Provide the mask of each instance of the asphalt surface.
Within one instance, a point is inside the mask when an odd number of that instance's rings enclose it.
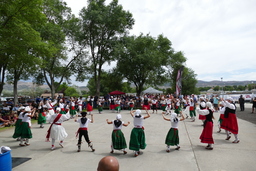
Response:
[[[104,109],[103,114],[98,114],[97,110],[93,110],[95,123],[89,124],[89,136],[94,145],[96,151],[92,152],[85,142],[82,145],[81,152],[77,152],[77,141],[75,134],[78,128],[78,124],[72,119],[63,123],[68,135],[64,142],[64,148],[59,147],[58,142],[55,143],[57,148],[53,151],[50,150],[52,144],[45,141],[45,137],[49,124],[45,124],[45,128],[39,128],[39,125],[33,123],[32,128],[33,137],[30,141],[31,146],[20,147],[18,142],[12,138],[13,128],[6,130],[0,132],[0,146],[7,146],[12,149],[11,154],[13,158],[13,171],[54,171],[58,170],[67,171],[92,171],[97,170],[97,166],[100,159],[108,155],[116,157],[120,164],[120,171],[139,171],[143,170],[154,171],[171,171],[169,170],[183,171],[255,171],[256,151],[255,141],[256,139],[256,127],[255,122],[256,114],[251,114],[251,104],[246,104],[246,110],[242,112],[237,110],[240,143],[236,144],[232,143],[234,135],[229,141],[225,140],[226,136],[224,132],[218,133],[217,121],[220,114],[215,111],[214,130],[213,137],[215,142],[214,149],[210,151],[205,149],[206,144],[202,144],[199,139],[201,133],[203,128],[200,119],[192,123],[189,118],[179,123],[180,150],[174,150],[175,147],[171,147],[171,153],[166,152],[165,138],[167,133],[170,128],[170,123],[162,119],[160,110],[156,115],[151,113],[151,117],[144,121],[147,147],[138,157],[134,157],[134,153],[127,148],[127,154],[125,155],[120,151],[115,151],[112,155],[110,152],[112,125],[106,124],[106,119],[115,120],[116,113]],[[132,129],[132,123],[129,126],[122,129],[126,139],[127,145],[129,145],[130,134]],[[128,111],[125,110],[121,112],[123,122],[133,121]]]

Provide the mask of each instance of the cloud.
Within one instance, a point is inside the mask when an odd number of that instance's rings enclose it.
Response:
[[[178,0],[174,1],[164,0],[119,0],[119,4],[123,5],[123,9],[132,13],[135,20],[135,24],[130,32],[131,35],[138,35],[141,33],[145,34],[149,33],[156,38],[161,33],[170,40],[175,51],[183,51],[187,59],[186,66],[195,71],[199,80],[218,80],[223,77],[227,80],[235,80],[239,81],[246,80],[256,80],[255,73],[256,59],[255,61],[256,47],[256,12],[255,8],[256,4],[256,0],[245,0],[247,1],[231,0],[220,1],[212,0]],[[81,4],[83,4],[85,0],[66,0],[69,6],[76,10],[74,13],[78,13],[77,9],[82,8]],[[107,4],[112,1],[108,0],[105,2]]]

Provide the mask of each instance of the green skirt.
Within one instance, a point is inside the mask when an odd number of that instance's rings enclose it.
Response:
[[[174,112],[177,114],[180,114],[181,108],[182,107],[177,107],[179,108],[176,108]]]
[[[99,112],[103,111],[103,110],[102,106],[99,106],[98,109]]]
[[[70,115],[76,115],[76,110],[72,110],[72,108],[70,111]]]
[[[17,120],[15,124],[15,130],[13,136],[13,138],[19,138],[21,135],[22,128],[21,127],[22,119],[17,119]]]
[[[123,132],[120,130],[113,130],[112,135],[112,144],[114,149],[119,150],[127,148],[127,146],[125,138]]]
[[[31,130],[29,126],[29,123],[27,122],[22,122],[21,127],[22,129],[21,134],[21,138],[28,138],[28,139],[32,138],[32,134]]]
[[[120,111],[121,110],[121,106],[117,106],[116,108],[115,106],[115,110]]]
[[[179,138],[178,129],[174,128],[170,128],[170,129],[167,134],[165,141],[165,144],[168,145],[175,146],[173,145],[178,145],[179,143]]]
[[[43,113],[39,113],[38,120],[38,124],[41,124],[46,123],[46,117],[41,114]]]
[[[129,148],[130,150],[139,151],[141,149],[145,149],[146,147],[145,138],[145,134],[143,129],[141,128],[133,128],[130,136]]]

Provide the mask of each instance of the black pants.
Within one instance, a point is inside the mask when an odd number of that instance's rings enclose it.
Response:
[[[240,110],[243,111],[244,111],[244,103],[240,103]]]
[[[81,144],[82,140],[82,136],[84,136],[86,142],[89,144],[90,141],[88,135],[88,131],[86,130],[80,130],[79,133],[79,137],[78,144]]]

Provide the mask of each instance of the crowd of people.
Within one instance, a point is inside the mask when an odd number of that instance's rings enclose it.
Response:
[[[51,150],[55,150],[55,142],[59,140],[59,146],[63,148],[63,141],[68,136],[65,129],[61,124],[65,121],[73,118],[75,122],[79,123],[79,128],[77,132],[78,140],[78,152],[80,152],[83,137],[92,151],[95,151],[92,142],[89,137],[88,132],[88,128],[89,124],[94,122],[92,110],[98,107],[98,114],[104,113],[103,106],[109,105],[107,109],[117,113],[115,120],[106,120],[107,124],[112,124],[113,126],[111,149],[110,153],[114,153],[114,150],[121,150],[125,155],[127,146],[125,138],[122,131],[122,126],[128,126],[130,122],[124,123],[120,113],[123,108],[121,107],[124,101],[129,106],[130,114],[133,119],[133,128],[130,136],[129,149],[134,151],[134,156],[137,157],[146,146],[144,130],[143,124],[145,119],[150,118],[150,112],[162,114],[164,120],[169,121],[171,125],[170,129],[167,133],[165,143],[167,146],[167,152],[170,152],[170,146],[176,146],[175,150],[180,150],[178,127],[179,122],[190,118],[191,123],[197,119],[201,120],[203,128],[200,138],[202,143],[207,143],[206,149],[212,150],[214,142],[213,135],[213,112],[220,112],[219,125],[219,133],[223,128],[226,132],[226,141],[231,138],[231,133],[234,134],[235,139],[232,143],[239,143],[238,132],[238,125],[236,115],[236,106],[232,98],[223,99],[215,96],[213,101],[204,97],[200,97],[193,95],[178,97],[170,94],[166,95],[158,95],[146,94],[139,98],[132,96],[110,96],[109,99],[99,98],[95,104],[94,101],[95,97],[91,96],[85,99],[81,97],[66,99],[59,97],[53,99],[47,98],[42,99],[35,104],[30,102],[25,106],[20,106],[17,110],[17,118],[15,122],[15,128],[13,136],[18,141],[20,146],[26,146],[30,145],[29,141],[32,137],[31,126],[31,118],[36,117],[40,128],[44,128],[45,123],[50,123],[46,137],[46,141],[51,141]],[[87,118],[88,113],[91,118]],[[141,114],[145,111],[146,115]]]

